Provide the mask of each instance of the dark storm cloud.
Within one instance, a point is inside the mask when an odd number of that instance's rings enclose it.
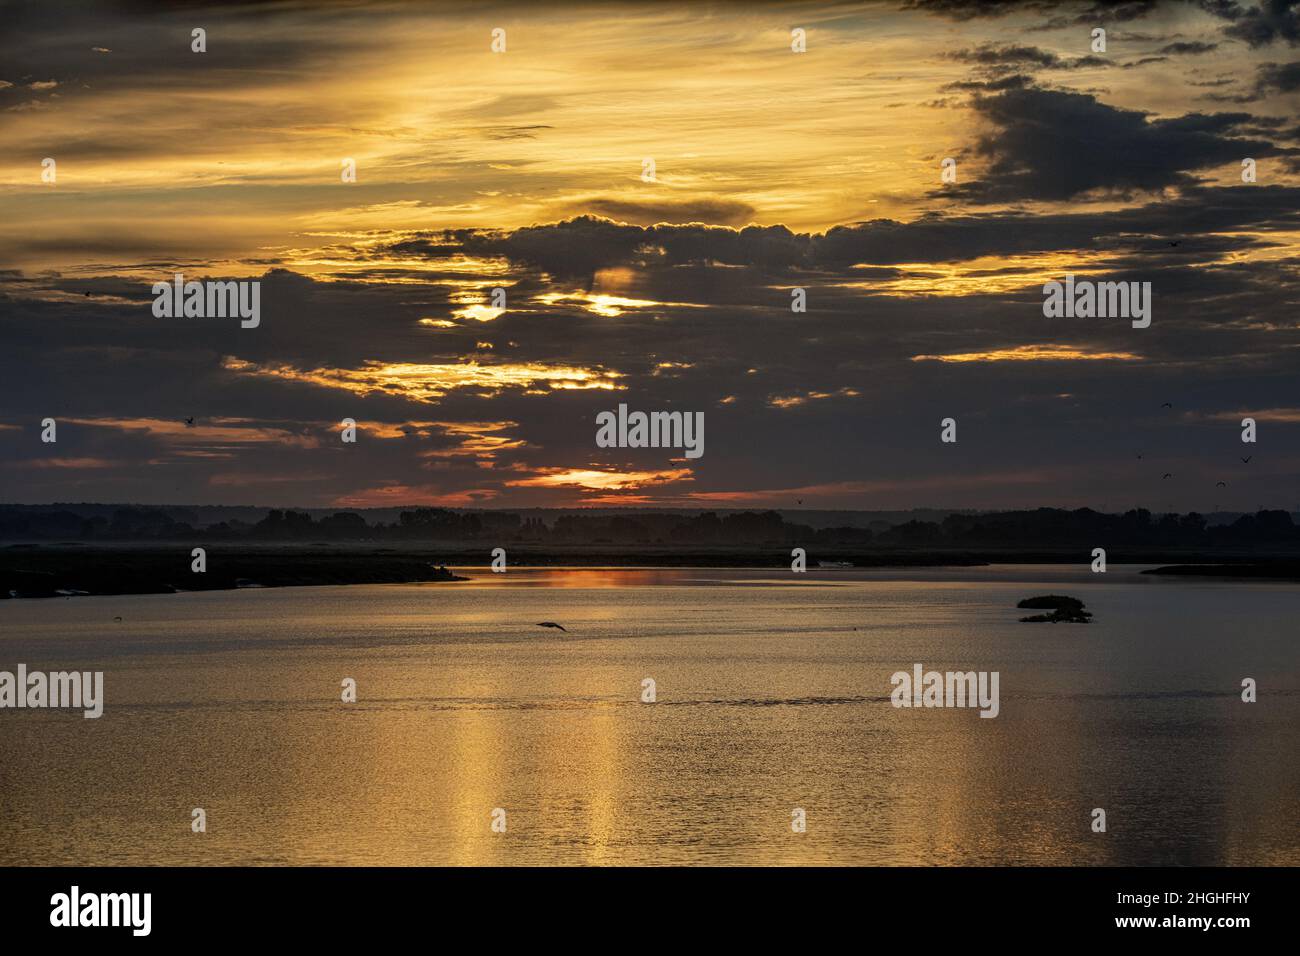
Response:
[[[1289,63],[1281,64],[1273,63],[1265,64],[1260,67],[1257,79],[1257,92],[1261,94],[1272,92],[1290,93],[1300,90],[1300,61],[1294,61]]]
[[[1052,70],[1069,70],[1093,67],[1108,67],[1114,65],[1112,60],[1091,55],[1068,59],[1034,46],[1009,44],[987,44],[982,46],[955,51],[946,56],[951,59],[972,64],[995,72],[1039,69]]]
[[[1198,55],[1218,49],[1219,44],[1215,43],[1196,41],[1177,41],[1161,48],[1156,52],[1167,55]]]
[[[1192,172],[1252,156],[1269,155],[1277,150],[1266,140],[1230,135],[1232,124],[1208,128],[1196,115],[1156,120],[1142,112],[1113,107],[1088,94],[1037,88],[1009,90],[995,96],[975,95],[971,106],[992,130],[976,139],[975,152],[987,160],[988,170],[983,181],[962,184],[955,192],[972,201],[1065,200],[1091,193],[1127,194],[1195,183]]]
[[[945,91],[959,91],[993,93],[1016,89],[1021,89],[1033,86],[1035,81],[1033,75],[1016,73],[987,79],[971,79],[952,82],[941,88]]]
[[[627,260],[642,240],[641,232],[604,220],[586,218],[552,226],[525,227],[500,237],[474,237],[466,245],[470,251],[501,255],[561,276],[587,275],[608,263]]]
[[[194,5],[159,4],[146,10],[143,5],[83,5],[12,2],[0,14],[0,82],[0,111],[44,110],[56,103],[63,109],[83,98],[165,91],[203,96],[204,109],[215,114],[247,107],[239,103],[239,92],[260,88],[291,75],[310,78],[333,69],[347,53],[364,49],[364,11],[344,6],[313,10],[313,28],[303,28],[294,6],[284,4]],[[89,159],[123,160],[156,152],[156,140],[127,124],[117,131],[106,131],[90,142],[75,128],[54,130],[43,148],[51,152]],[[191,31],[198,26],[207,31],[207,51],[200,56],[191,51]],[[180,144],[188,151],[202,150],[202,144],[187,140]],[[31,87],[33,80],[56,85],[44,89]]]
[[[1248,91],[1234,94],[1206,94],[1203,99],[1220,102],[1249,103],[1264,99],[1272,95],[1293,93],[1300,89],[1300,60],[1289,63],[1263,63],[1257,69],[1254,84]],[[1217,84],[1192,84],[1196,85],[1219,85]]]
[[[970,63],[976,63],[981,65],[1030,64],[1041,66],[1050,66],[1059,62],[1059,58],[1054,54],[1031,46],[990,46],[960,50],[945,54],[949,58]]]
[[[705,199],[681,201],[638,202],[608,198],[594,198],[574,204],[575,207],[617,220],[643,225],[665,222],[696,222],[717,225],[738,225],[751,221],[756,211],[750,204],[724,199]]]
[[[1053,26],[1075,23],[1099,23],[1122,22],[1143,18],[1158,7],[1157,0],[1105,0],[1089,3],[1063,3],[1059,0],[906,0],[901,7],[906,10],[918,10],[953,20],[962,21],[984,18],[998,18],[1014,13],[1058,14],[1062,9],[1070,10],[1069,15],[1053,17]]]
[[[1233,0],[1203,0],[1200,4],[1203,10],[1230,22],[1223,32],[1229,37],[1243,41],[1253,48],[1267,45],[1280,39],[1293,47],[1300,42],[1300,4],[1295,0],[1262,0],[1256,5],[1242,4]]]
[[[1108,213],[1032,214],[1013,212],[979,216],[927,216],[909,223],[879,221],[834,228],[817,242],[817,260],[824,263],[957,262],[974,258],[1071,250],[1091,251],[1145,248],[1167,236],[1199,235],[1237,228],[1284,229],[1300,223],[1300,190],[1287,187],[1264,187],[1262,192],[1233,188],[1192,190],[1179,199]]]
[[[208,90],[216,79],[224,86],[255,86],[265,84],[268,74],[326,66],[345,51],[362,47],[361,35],[344,30],[293,31],[278,20],[290,10],[283,3],[223,8],[208,4],[189,9],[161,4],[146,17],[133,17],[116,5],[72,7],[38,2],[5,4],[6,25],[0,40],[0,80],[29,75],[55,79],[65,92],[86,85],[98,90],[147,89],[164,80],[169,84]],[[320,9],[313,15],[338,24],[363,23],[363,11],[343,7]],[[207,52],[202,56],[202,70],[195,70],[196,55],[191,50],[191,30],[200,26],[208,33]],[[111,52],[95,53],[94,46]]]
[[[904,0],[902,10],[917,10],[960,21],[982,18],[993,18],[1000,17],[1019,9],[1044,9],[1048,4],[1016,0]]]
[[[506,232],[454,230],[405,239],[389,247],[393,253],[443,259],[462,253],[501,257],[557,275],[588,280],[597,270],[626,264],[676,266],[693,263],[747,266],[776,274],[800,270],[839,270],[850,266],[958,262],[976,258],[1058,251],[1145,248],[1167,236],[1202,235],[1231,231],[1283,231],[1300,227],[1300,187],[1254,185],[1248,187],[1192,188],[1179,198],[1111,212],[1041,213],[1005,212],[963,216],[928,215],[909,222],[877,220],[835,227],[824,234],[795,233],[783,226],[750,226],[740,229],[696,225],[665,224],[645,227],[588,216]],[[1184,116],[1176,122],[1187,131],[1228,129],[1250,118],[1248,113]]]
[[[806,264],[813,239],[808,234],[795,234],[783,226],[749,226],[739,230],[702,224],[640,226],[592,216],[582,216],[562,222],[526,227],[509,232],[450,231],[402,241],[391,246],[392,252],[441,258],[462,253],[501,256],[561,277],[589,278],[597,270],[615,265],[650,261],[671,265],[700,261],[731,265],[753,265],[780,271]]]
[[[11,297],[5,304],[7,345],[56,354],[62,352],[61,342],[73,342],[86,349],[137,348],[153,354],[175,352],[217,357],[233,354],[253,361],[278,361],[307,366],[349,362],[356,357],[363,316],[365,333],[371,342],[383,342],[388,350],[405,354],[429,349],[430,333],[417,322],[423,316],[445,314],[449,309],[448,288],[437,283],[437,272],[425,272],[425,284],[410,288],[353,282],[320,283],[294,273],[276,269],[261,276],[261,325],[256,329],[241,329],[235,320],[162,321],[153,317],[151,285],[111,277],[56,281],[58,287],[85,301],[35,302]],[[187,281],[223,278],[196,267],[183,270]],[[36,320],[35,312],[47,315],[55,325],[45,325]],[[158,281],[170,281],[171,269],[159,272]],[[98,300],[109,296],[127,299],[125,303]]]

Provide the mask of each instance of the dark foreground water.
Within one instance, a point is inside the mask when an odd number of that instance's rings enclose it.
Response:
[[[0,669],[104,670],[106,707],[98,721],[67,711],[0,710],[0,864],[683,864],[1300,864],[1300,588],[1286,584],[1150,578],[1114,566],[1104,578],[1073,568],[1008,568],[782,573],[747,571],[572,571],[477,573],[470,584],[293,589],[0,602]],[[889,676],[918,662],[928,669],[999,671],[1001,715],[982,720],[974,710],[892,708]],[[1084,598],[1097,621],[1087,626],[1018,624],[1017,599],[1055,590]],[[1241,702],[1242,678],[1258,680],[1259,703]],[[191,833],[191,808],[206,809],[208,833]],[[357,680],[358,703],[340,701],[342,679]],[[1091,832],[1092,809],[1106,809],[1108,832]],[[657,702],[641,702],[643,678],[656,681]],[[791,832],[793,809],[806,811],[807,832]],[[491,831],[493,809],[506,810],[506,833]]]

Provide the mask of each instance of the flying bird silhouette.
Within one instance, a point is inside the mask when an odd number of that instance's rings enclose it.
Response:
[[[1179,241],[1170,241],[1168,244],[1172,247],[1176,247],[1180,244]]]
[[[190,417],[184,420],[187,427],[195,427],[195,417]]]
[[[1226,482],[1221,481],[1217,482],[1216,487],[1226,487]]]
[[[1162,480],[1167,479],[1173,477],[1172,473],[1166,473],[1162,476]]]
[[[558,623],[550,622],[539,622],[536,626],[552,628],[556,628],[567,633],[567,629]]]
[[[802,499],[797,499],[797,504],[802,505]]]
[[[1241,459],[1243,463],[1249,463],[1250,461],[1253,457],[1253,454],[1252,456],[1248,456]]]
[[[1168,408],[1172,409],[1172,403],[1168,402],[1164,402],[1166,403],[1162,403],[1162,408]]]

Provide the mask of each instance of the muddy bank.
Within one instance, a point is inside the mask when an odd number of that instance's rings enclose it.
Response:
[[[98,595],[147,594],[244,588],[453,581],[465,580],[423,556],[344,553],[314,553],[297,551],[255,552],[209,549],[206,555],[206,572],[193,572],[190,549],[105,551],[98,549],[0,551],[0,599]]]

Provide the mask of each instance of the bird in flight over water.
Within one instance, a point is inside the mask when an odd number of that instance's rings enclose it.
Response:
[[[556,628],[567,633],[567,629],[558,623],[550,622],[539,622],[536,626],[552,628]]]

